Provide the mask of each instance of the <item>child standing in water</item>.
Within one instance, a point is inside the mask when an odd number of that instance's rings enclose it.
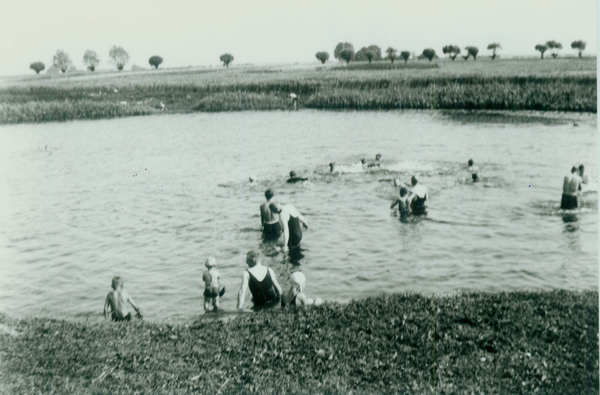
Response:
[[[310,304],[318,305],[322,303],[322,300],[319,298],[313,301],[313,299],[306,296],[303,292],[305,284],[306,279],[303,273],[299,272],[294,272],[290,277],[291,286],[289,290],[283,293],[281,300],[281,307],[291,306],[312,305]]]
[[[107,320],[109,311],[111,312],[111,319],[114,321],[131,321],[132,317],[128,307],[129,303],[135,310],[138,318],[142,318],[141,311],[127,292],[123,290],[124,281],[120,276],[115,276],[112,280],[111,286],[113,291],[109,292],[106,298],[104,308],[104,315]]]
[[[225,287],[219,290],[219,283],[220,275],[216,268],[217,264],[215,258],[211,256],[206,260],[205,265],[208,269],[203,275],[203,280],[205,284],[204,297],[204,307],[205,311],[209,311],[211,303],[213,306],[213,311],[218,310],[219,306],[219,297],[225,293]]]
[[[411,216],[411,209],[410,200],[408,194],[408,189],[404,186],[402,186],[399,192],[401,197],[396,200],[390,207],[391,210],[398,204],[399,213],[401,217]]]

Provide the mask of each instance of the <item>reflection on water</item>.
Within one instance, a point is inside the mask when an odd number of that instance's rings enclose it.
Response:
[[[300,270],[306,275],[307,293],[323,299],[343,302],[384,292],[444,293],[472,287],[489,291],[557,288],[598,289],[598,239],[597,192],[585,193],[580,209],[567,213],[559,209],[563,177],[574,162],[585,164],[596,180],[597,144],[595,117],[579,120],[579,127],[573,128],[568,114],[561,122],[466,122],[426,111],[368,112],[338,112],[300,111],[292,113],[274,112],[178,115],[55,124],[0,126],[0,300],[0,312],[83,317],[99,315],[113,275],[125,277],[125,287],[144,310],[147,318],[188,316],[202,313],[202,274],[207,256],[216,256],[222,285],[229,289],[220,304],[225,311],[234,310],[247,250],[262,249],[264,263],[274,269],[282,286],[287,289],[291,273]],[[267,188],[273,188],[280,203],[292,203],[311,225],[303,234],[301,248],[284,255],[274,243],[262,241],[259,208]],[[415,173],[429,190],[428,216],[401,219],[390,206],[399,193],[390,180],[398,178],[407,184]],[[484,182],[472,183],[465,164],[474,158]],[[358,160],[372,157],[381,152],[381,168],[365,170]],[[308,183],[286,184],[290,169],[309,178]],[[329,174],[331,161],[339,171]]]

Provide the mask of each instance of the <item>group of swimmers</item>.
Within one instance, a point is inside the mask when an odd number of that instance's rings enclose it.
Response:
[[[246,262],[248,269],[243,272],[241,285],[238,295],[237,309],[242,309],[248,289],[252,295],[255,310],[277,305],[286,306],[296,306],[322,303],[321,298],[311,299],[304,294],[306,279],[303,273],[295,272],[290,276],[291,288],[284,293],[277,280],[275,272],[269,267],[262,265],[260,252],[253,250],[247,253]],[[281,246],[284,253],[299,246],[302,239],[302,227],[308,229],[307,221],[292,204],[282,204],[276,201],[274,191],[268,188],[265,192],[266,202],[260,205],[261,222],[264,239],[272,241]],[[399,188],[399,197],[391,204],[390,209],[398,208],[401,217],[424,215],[426,211],[426,203],[429,199],[428,189],[420,183],[414,174],[411,178],[411,188],[397,178],[393,180],[394,185]],[[112,288],[105,300],[104,311],[105,319],[109,316],[114,321],[128,321],[133,318],[128,305],[133,307],[137,317],[142,318],[141,311],[127,292],[123,290],[124,280],[120,277],[114,277],[111,284]],[[219,309],[219,298],[225,294],[225,287],[221,287],[219,283],[220,276],[215,258],[211,256],[205,262],[207,271],[203,273],[204,291],[204,311],[215,311]],[[584,172],[584,165],[573,166],[570,174],[564,178],[561,209],[574,209],[578,207],[577,197],[582,191],[582,184],[589,184],[589,177]],[[482,181],[473,160],[469,158],[466,169],[471,173],[472,182]],[[381,154],[377,154],[374,162],[368,163],[362,158],[361,163],[364,168],[380,167]],[[299,177],[295,171],[291,171],[287,183],[295,183],[309,180],[307,178]],[[329,164],[331,174],[335,171],[335,161]],[[255,177],[250,177],[250,183],[255,181]]]

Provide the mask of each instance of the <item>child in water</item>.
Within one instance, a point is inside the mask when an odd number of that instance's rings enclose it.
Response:
[[[410,216],[411,212],[411,206],[410,201],[413,199],[409,199],[408,190],[405,186],[402,186],[399,192],[401,197],[396,200],[390,207],[392,210],[397,204],[399,207],[399,213],[401,217]]]
[[[281,300],[281,306],[284,307],[288,305],[291,306],[312,305],[310,304],[318,305],[322,304],[322,300],[319,297],[314,300],[312,298],[308,298],[303,292],[305,284],[305,277],[303,273],[299,272],[294,272],[290,277],[291,286],[289,290],[283,293]]]
[[[219,297],[224,295],[225,291],[225,287],[220,289],[218,280],[220,279],[220,275],[216,268],[217,264],[216,259],[211,256],[206,260],[205,265],[208,270],[203,273],[203,280],[205,284],[204,297],[204,310],[209,311],[211,303],[213,306],[213,312],[219,309]]]
[[[116,276],[112,279],[111,286],[113,291],[109,292],[106,298],[104,308],[104,313],[105,319],[108,319],[108,313],[111,312],[111,317],[112,321],[131,321],[132,317],[128,307],[128,303],[135,309],[137,318],[142,318],[141,311],[127,292],[123,290],[124,280],[120,277]]]
[[[470,172],[471,172],[473,182],[477,182],[481,180],[480,179],[478,175],[478,167],[474,165],[474,161],[471,159],[469,159],[468,162],[468,166],[467,170]]]

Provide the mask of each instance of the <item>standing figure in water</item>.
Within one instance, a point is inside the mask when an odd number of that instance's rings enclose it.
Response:
[[[469,159],[468,162],[468,168],[467,170],[471,173],[473,182],[477,182],[481,180],[480,179],[478,175],[478,167],[474,165],[474,161],[471,159]]]
[[[404,218],[411,215],[411,206],[410,202],[412,197],[408,195],[408,189],[404,186],[402,186],[399,192],[400,196],[390,207],[392,210],[397,204],[398,206],[400,218]]]
[[[578,174],[578,168],[574,165],[571,170],[571,174],[564,177],[563,188],[563,192],[561,200],[561,209],[566,210],[571,209],[575,209],[578,207],[577,194],[581,187],[581,179]]]
[[[304,178],[298,177],[295,171],[290,171],[289,176],[290,174],[290,178],[287,181],[287,183],[295,183],[308,180],[308,178]]]
[[[429,199],[428,191],[426,187],[419,183],[417,176],[413,175],[411,179],[412,189],[413,196],[411,200],[411,206],[413,215],[422,215],[426,214],[426,203]]]
[[[262,265],[259,251],[248,251],[246,262],[249,268],[243,272],[241,287],[238,294],[238,299],[237,308],[242,310],[247,290],[249,289],[253,298],[254,309],[259,309],[268,307],[272,307],[278,304],[282,293],[282,289],[278,282],[275,274],[272,269]]]
[[[290,204],[284,205],[275,202],[270,204],[270,208],[273,212],[278,214],[284,234],[283,247],[284,252],[291,248],[298,247],[302,238],[302,230],[301,223],[307,229],[309,228],[304,217],[298,212],[294,206]]]
[[[282,231],[280,223],[279,214],[274,212],[270,210],[269,205],[275,201],[273,201],[274,193],[270,188],[265,191],[265,198],[268,200],[260,206],[261,218],[261,222],[263,229],[263,236],[268,239],[278,239]]]

